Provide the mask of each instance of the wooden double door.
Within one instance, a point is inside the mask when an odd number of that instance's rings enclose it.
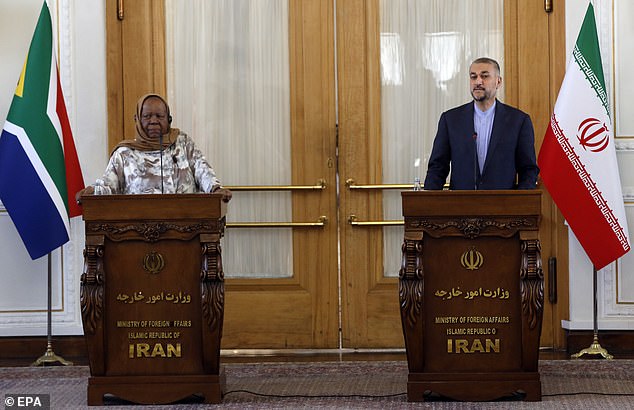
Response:
[[[289,0],[289,50],[292,176],[292,184],[302,186],[324,181],[324,189],[292,191],[292,221],[313,221],[324,215],[328,220],[321,226],[292,228],[292,276],[282,278],[252,279],[226,279],[225,324],[221,346],[226,349],[355,349],[400,348],[404,347],[398,303],[397,277],[388,273],[397,272],[400,266],[385,266],[384,247],[391,247],[391,252],[400,252],[401,241],[384,241],[384,229],[400,229],[364,222],[385,221],[382,182],[381,88],[379,0]],[[565,66],[563,2],[557,2],[555,11],[547,12],[542,1],[504,0],[505,101],[528,112],[533,120],[539,150]],[[142,0],[125,3],[126,9],[122,20],[115,1],[107,1],[109,118],[109,145],[113,146],[133,125],[123,120],[132,117],[138,96],[150,91],[166,94],[164,32],[164,2]],[[564,339],[559,323],[567,314],[567,245],[563,221],[546,193],[544,197],[541,233],[542,258],[559,257],[559,303],[545,306],[541,346],[562,347]],[[547,282],[551,273],[546,269]]]

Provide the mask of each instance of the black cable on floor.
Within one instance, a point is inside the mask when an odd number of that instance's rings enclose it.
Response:
[[[284,395],[270,394],[260,393],[252,391],[239,389],[240,390],[233,390],[225,392],[224,396],[234,393],[245,393],[263,397],[288,398],[387,398],[400,396],[408,394],[406,392],[400,393],[391,394],[383,395],[362,395],[358,394],[342,395]]]
[[[560,393],[546,394],[542,394],[542,397],[568,396],[585,395],[589,395],[612,396],[634,396],[634,393],[613,393],[591,392],[572,392],[570,393]]]
[[[406,396],[407,392],[382,395],[363,395],[359,394],[341,395],[288,395],[268,394],[256,392],[248,390],[239,389],[225,392],[224,396],[234,393],[245,393],[263,397],[286,398],[386,398],[402,396]],[[571,396],[584,395],[615,396],[634,396],[634,393],[613,393],[591,392],[571,392],[569,393],[564,393],[542,394],[541,397]]]

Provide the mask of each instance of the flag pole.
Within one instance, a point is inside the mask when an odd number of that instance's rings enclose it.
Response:
[[[35,361],[31,366],[38,366],[50,363],[58,362],[64,365],[73,365],[73,363],[62,358],[54,353],[52,346],[52,257],[50,251],[48,254],[48,294],[47,317],[47,347],[46,352]]]
[[[605,359],[609,360],[614,357],[606,351],[599,343],[598,338],[598,330],[597,307],[598,306],[597,299],[597,271],[595,265],[593,264],[593,335],[593,341],[590,346],[590,347],[583,349],[579,352],[570,356],[573,359],[577,359],[585,355],[599,355]]]

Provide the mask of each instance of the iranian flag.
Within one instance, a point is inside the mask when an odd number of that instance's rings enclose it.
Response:
[[[610,110],[605,84],[593,8],[591,3],[587,11],[568,66],[538,158],[542,180],[596,269],[600,269],[622,256],[630,250],[629,237],[618,168]]]
[[[0,138],[0,199],[17,229],[32,259],[36,259],[67,243],[70,237],[69,218],[81,214],[81,209],[74,200],[75,193],[85,187],[68,119],[60,84],[54,46],[51,18],[48,5],[44,2],[33,37]]]

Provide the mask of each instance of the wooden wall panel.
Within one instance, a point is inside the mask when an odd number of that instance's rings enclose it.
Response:
[[[106,53],[107,63],[108,133],[108,145],[109,151],[122,139],[135,137],[133,118],[138,98],[147,93],[152,92],[165,95],[166,91],[165,47],[165,20],[164,1],[140,0],[122,2],[123,6],[122,19],[118,7],[120,3],[116,0],[107,0],[106,6],[107,47]]]

